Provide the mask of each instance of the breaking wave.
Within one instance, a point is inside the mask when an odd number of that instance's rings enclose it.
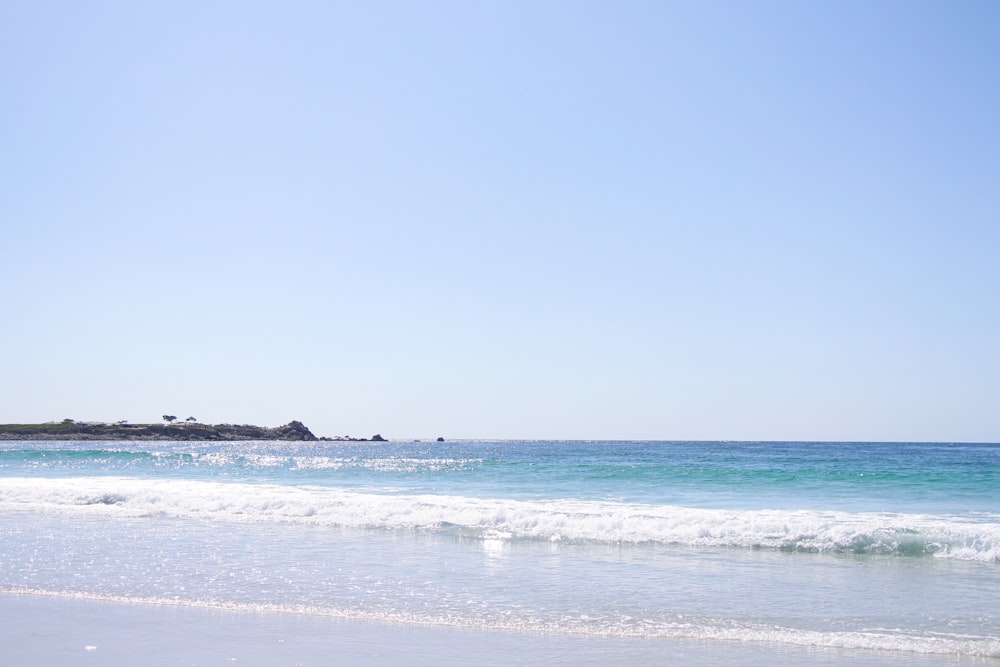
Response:
[[[160,516],[211,521],[291,523],[318,526],[449,532],[475,539],[520,539],[614,543],[652,543],[696,547],[727,547],[809,552],[927,556],[993,563],[1000,563],[1000,516],[990,513],[947,515],[802,510],[739,510],[699,509],[677,506],[574,500],[529,501],[458,496],[361,492],[322,487],[179,480],[87,477],[67,479],[37,478],[6,478],[0,486],[0,509],[60,513],[82,513],[122,518]]]

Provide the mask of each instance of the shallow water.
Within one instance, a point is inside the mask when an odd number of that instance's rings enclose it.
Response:
[[[148,667],[187,665],[329,665],[468,665],[472,660],[480,664],[601,666],[614,663],[641,666],[672,664],[697,665],[739,664],[754,667],[904,665],[908,667],[973,666],[997,664],[994,659],[802,647],[779,644],[679,639],[638,640],[629,638],[597,637],[468,630],[444,626],[375,623],[306,615],[234,611],[166,604],[116,603],[64,597],[0,595],[0,654],[12,664],[42,664],[53,667],[144,665]]]

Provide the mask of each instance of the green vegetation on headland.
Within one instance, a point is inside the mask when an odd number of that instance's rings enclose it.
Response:
[[[234,441],[257,440],[298,441],[362,441],[366,439],[346,436],[332,438],[315,436],[302,422],[294,421],[282,426],[272,428],[250,425],[218,424],[201,424],[190,420],[175,424],[165,416],[166,424],[143,424],[88,422],[80,422],[68,419],[62,421],[39,424],[0,424],[0,440],[74,440],[87,441],[132,440],[203,441]],[[369,440],[384,441],[381,435],[377,434]]]

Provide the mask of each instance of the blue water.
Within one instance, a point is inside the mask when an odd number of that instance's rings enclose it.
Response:
[[[964,656],[969,659],[1000,657],[1000,618],[995,609],[1000,583],[1000,444],[691,442],[527,442],[247,443],[0,442],[0,591],[324,615],[342,618],[570,635],[700,639]]]

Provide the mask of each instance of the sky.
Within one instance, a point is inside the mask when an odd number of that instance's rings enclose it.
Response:
[[[281,424],[300,419],[318,435],[473,438],[1000,441],[1000,4],[988,1],[537,2],[75,1],[0,2],[0,424],[70,419],[151,422],[167,413],[213,423]]]

